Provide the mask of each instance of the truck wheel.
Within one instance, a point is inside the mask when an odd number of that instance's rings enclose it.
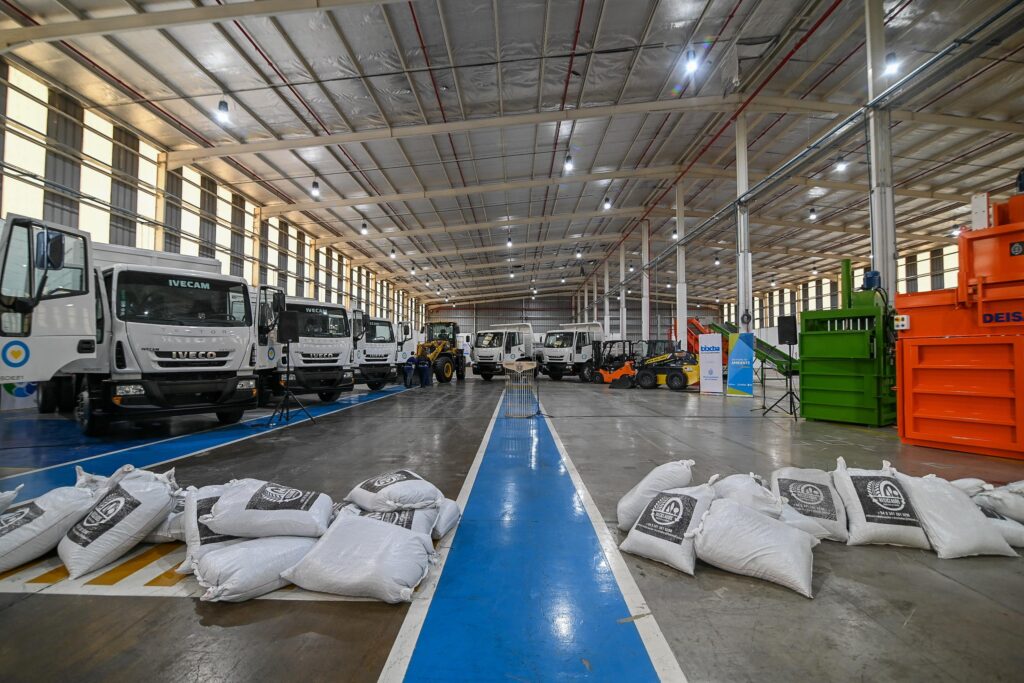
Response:
[[[579,380],[585,383],[589,383],[593,382],[594,375],[595,373],[593,363],[588,362],[579,370]]]
[[[235,424],[241,419],[244,413],[244,409],[234,409],[230,410],[216,411],[216,416],[221,425],[226,425]]]
[[[636,374],[635,381],[638,386],[643,389],[654,389],[658,386],[656,373],[652,370],[648,369],[642,369]]]
[[[57,382],[52,380],[40,383],[37,398],[37,406],[39,414],[51,414],[57,411],[58,403],[58,391],[56,386]]]
[[[334,390],[332,391],[326,391],[318,392],[318,397],[322,402],[326,403],[330,403],[336,401],[340,396],[342,392],[339,390]],[[372,385],[370,385],[372,390]]]
[[[554,381],[561,381],[563,375],[561,371],[550,370],[549,375],[550,379]]]
[[[492,380],[493,376],[491,373],[481,373],[481,377],[484,381],[488,381],[488,382]]]
[[[462,381],[466,380],[466,367],[464,362],[459,364],[456,368],[456,376],[457,380]]]
[[[63,378],[58,385],[57,396],[57,408],[59,412],[66,413],[74,412],[76,404],[75,381],[72,376],[71,378]]]
[[[82,387],[76,398],[75,417],[81,432],[87,436],[100,436],[106,432],[109,424],[105,417],[98,415],[94,400],[90,393],[88,385]]]
[[[367,386],[369,390],[373,391],[377,391],[381,389],[385,386],[386,382],[381,380],[376,380],[372,381],[367,381]]]
[[[452,380],[454,373],[454,363],[449,357],[441,357],[434,362],[433,369],[438,382],[441,383],[448,383]]]
[[[686,389],[688,385],[688,381],[684,372],[677,371],[668,374],[666,378],[666,383],[669,388],[674,391],[681,391]]]

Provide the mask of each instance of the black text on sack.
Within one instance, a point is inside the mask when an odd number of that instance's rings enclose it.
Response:
[[[271,483],[267,483],[262,486],[252,497],[246,505],[246,509],[271,511],[282,510],[298,510],[305,511],[309,509],[320,494],[316,492],[303,491],[289,487]]]
[[[77,523],[67,534],[68,538],[82,547],[87,547],[93,542],[125,518],[133,511],[141,505],[140,501],[134,497],[118,485],[101,499],[89,512],[86,517]]]
[[[1008,519],[1006,517],[995,511],[987,508],[980,508],[984,515],[991,519],[1004,520]]]
[[[43,514],[43,510],[34,503],[30,503],[11,510],[10,510],[0,516],[0,537],[4,536],[29,523]]]
[[[828,487],[813,482],[781,478],[778,481],[780,494],[787,499],[788,504],[802,514],[806,516],[836,521],[837,517],[835,505]]]
[[[406,528],[412,530],[414,510],[407,509],[398,511],[386,512],[377,512],[363,511],[361,515]]]
[[[417,475],[407,470],[398,470],[366,480],[359,487],[371,493],[376,493],[389,486],[404,481],[421,479]]]
[[[690,522],[696,502],[695,498],[685,495],[660,493],[647,506],[637,522],[634,529],[651,536],[674,543],[681,544]]]
[[[219,496],[199,499],[196,505],[197,511],[197,526],[200,546],[213,543],[218,543],[234,539],[235,537],[229,535],[219,534],[210,529],[207,525],[198,520],[198,519],[210,514],[215,503],[219,500]]]
[[[893,477],[879,476],[850,476],[863,509],[866,521],[874,523],[909,526],[920,526],[916,513],[901,485]]]

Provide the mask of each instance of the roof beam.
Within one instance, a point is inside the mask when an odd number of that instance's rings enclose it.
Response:
[[[395,259],[386,256],[382,257],[375,257],[353,258],[347,261],[353,265],[362,265],[368,263],[394,263],[398,261],[409,261],[415,258],[435,258],[455,256],[462,256],[501,251],[507,252],[508,248],[504,245],[492,246],[448,249],[408,255],[403,253],[397,253]],[[538,247],[592,243],[611,242],[619,240],[621,235],[617,233],[611,234],[583,236],[584,237],[521,243],[515,246],[518,250]]]
[[[72,21],[64,21],[4,30],[0,31],[0,51],[7,51],[15,47],[40,42],[51,42],[75,39],[88,36],[115,34],[143,30],[153,30],[242,19],[255,17],[327,10],[340,7],[394,2],[396,0],[255,0],[250,2],[243,2],[186,8]]]

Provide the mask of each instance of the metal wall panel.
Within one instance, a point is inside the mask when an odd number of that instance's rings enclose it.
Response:
[[[79,228],[79,201],[64,195],[63,191],[79,192],[80,188],[81,166],[80,157],[83,141],[83,124],[84,112],[81,104],[62,93],[50,89],[49,96],[50,109],[47,118],[47,137],[50,141],[47,147],[45,159],[45,178],[47,188],[44,193],[43,219],[74,228]]]
[[[113,132],[112,173],[110,202],[111,206],[109,240],[111,244],[136,247],[137,221],[127,216],[136,214],[138,206],[138,195],[137,182],[139,167],[139,138],[132,132],[120,127],[115,126]],[[127,215],[119,214],[116,209],[122,209]]]

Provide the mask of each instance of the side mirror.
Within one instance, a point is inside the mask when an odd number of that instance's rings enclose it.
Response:
[[[365,333],[364,320],[363,313],[360,311],[353,311],[352,326],[353,339],[357,341],[363,337]]]
[[[42,231],[36,234],[35,261],[34,265],[36,270],[57,270],[63,268],[64,264],[65,250],[64,235],[59,232]]]
[[[275,291],[273,295],[272,304],[275,313],[278,314],[286,310],[286,298],[284,293],[280,291]]]
[[[412,338],[411,326],[408,324],[403,324],[401,332],[402,336],[400,342],[403,343],[408,340]]]

